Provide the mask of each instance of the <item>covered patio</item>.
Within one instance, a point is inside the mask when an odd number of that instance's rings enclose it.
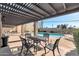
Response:
[[[60,16],[67,14],[73,13],[74,12],[78,12],[79,10],[79,4],[77,3],[0,3],[0,38],[2,37],[2,31],[3,27],[10,27],[14,26],[22,25],[27,23],[34,22],[34,36],[37,36],[38,30],[38,21],[47,19],[48,18]],[[68,55],[67,53],[70,53],[68,52],[72,51],[76,50],[76,47],[75,48],[73,37],[69,37],[71,38],[69,39],[64,40],[64,39],[66,36],[62,38],[61,39],[59,47],[60,45],[60,49],[61,55]],[[19,50],[21,46],[21,41],[19,37],[19,35],[10,35],[9,40],[11,39],[14,41],[9,41],[8,44],[9,46],[7,47],[11,50],[10,54],[12,51],[12,54],[17,56],[20,50]],[[40,52],[44,52],[43,48],[42,50],[38,51],[37,54],[35,54],[35,56],[40,56],[43,54]],[[1,52],[0,55],[2,54],[1,53],[3,53],[2,55],[5,55],[5,53],[2,52],[2,49],[4,52],[5,50],[5,48],[0,48],[1,50]],[[23,27],[21,26],[21,30],[20,32],[21,34],[25,33],[23,31]],[[52,56],[52,52],[48,52],[50,53],[46,54],[46,56]],[[74,55],[72,54],[77,55],[77,51],[75,51],[75,54],[74,53],[73,51],[71,54],[69,54],[70,55]],[[2,40],[0,39],[0,46],[2,46]],[[59,53],[58,55],[56,50],[56,55],[59,56]],[[16,46],[15,47],[10,46],[13,45],[14,45]],[[55,41],[53,37],[53,42]],[[15,41],[15,39],[17,39],[19,40]],[[32,52],[33,54],[35,53],[34,52]],[[15,43],[17,44],[15,45]],[[17,43],[16,42],[17,42],[19,43]],[[65,42],[67,43],[64,43]]]

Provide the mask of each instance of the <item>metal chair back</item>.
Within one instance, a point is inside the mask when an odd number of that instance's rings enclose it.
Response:
[[[25,36],[25,38],[30,37],[32,35],[30,33],[26,33]]]
[[[53,48],[54,50],[57,46],[58,47],[60,39],[61,39],[61,37],[57,39],[56,40],[54,44]]]
[[[24,47],[28,48],[28,44],[25,38],[22,38],[20,35],[21,43],[22,41],[22,46],[26,46]]]
[[[42,36],[45,38],[45,45],[47,45],[49,41],[49,35],[50,34],[46,33]]]
[[[49,38],[49,34],[48,33],[44,33],[44,35],[43,36],[47,38]]]

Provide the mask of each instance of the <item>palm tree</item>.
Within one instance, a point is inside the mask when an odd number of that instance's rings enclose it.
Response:
[[[52,23],[52,27],[53,29],[53,25]]]
[[[77,26],[74,25],[73,27],[75,28]]]
[[[43,28],[43,21],[41,21],[41,28]]]
[[[57,28],[60,28],[60,25],[57,25]]]
[[[62,23],[61,25],[57,25],[57,28],[66,29],[67,29],[68,24],[64,24],[64,26]]]

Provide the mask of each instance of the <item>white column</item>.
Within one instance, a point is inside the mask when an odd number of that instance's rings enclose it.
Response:
[[[1,41],[2,33],[2,22],[1,18],[2,16],[0,12],[0,48],[2,45],[2,39]]]
[[[37,36],[38,32],[38,22],[34,22],[34,36]]]

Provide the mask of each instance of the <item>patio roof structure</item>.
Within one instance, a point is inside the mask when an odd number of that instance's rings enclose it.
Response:
[[[55,17],[62,15],[68,14],[74,12],[79,12],[79,3],[0,3],[0,48],[2,44],[1,36],[2,38],[2,28],[3,26],[10,27],[19,25],[24,24],[31,22],[34,22],[34,35],[36,35],[38,31],[37,28],[38,30],[37,24],[36,26],[37,22],[38,21],[43,20],[48,18]]]
[[[37,21],[45,19],[52,17],[53,17],[66,14],[79,11],[79,4],[77,3],[0,3],[0,12],[2,16],[2,24],[5,25],[18,25],[31,22]]]

